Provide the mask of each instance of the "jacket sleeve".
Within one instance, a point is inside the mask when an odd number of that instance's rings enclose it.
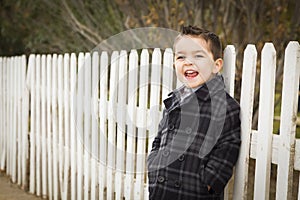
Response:
[[[147,158],[148,171],[150,167],[152,163],[152,162],[157,154],[160,147],[161,140],[161,136],[163,128],[163,126],[164,126],[167,119],[166,118],[166,111],[164,108],[163,113],[163,117],[160,122],[158,126],[158,132],[152,144],[152,148]]]
[[[203,182],[207,185],[211,186],[213,192],[217,193],[217,194],[221,193],[231,177],[233,172],[233,168],[238,158],[240,145],[241,142],[240,137],[240,110],[239,105],[236,105],[234,109],[227,113],[226,120],[220,137],[216,145],[213,149],[209,155],[208,160],[203,170],[202,169],[202,174]]]

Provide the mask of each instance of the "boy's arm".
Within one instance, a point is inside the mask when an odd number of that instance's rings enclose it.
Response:
[[[161,134],[162,132],[163,126],[166,120],[165,115],[166,115],[166,111],[164,108],[163,113],[163,117],[158,126],[158,133],[156,137],[155,137],[153,142],[152,144],[152,148],[150,153],[149,154],[147,159],[148,167],[150,166],[153,160],[157,154],[158,151],[160,147],[161,138]]]
[[[219,140],[217,144],[213,149],[209,156],[208,161],[205,167],[202,172],[203,182],[208,185],[208,189],[212,192],[221,193],[224,189],[224,188],[231,177],[233,172],[233,168],[238,158],[239,150],[241,141],[240,138],[240,129],[239,106],[237,108],[228,113],[226,119],[223,131]]]

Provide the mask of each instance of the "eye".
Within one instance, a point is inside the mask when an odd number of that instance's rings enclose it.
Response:
[[[178,56],[177,55],[176,60],[182,60],[186,57],[184,56]]]
[[[201,54],[196,54],[195,57],[198,58],[202,58],[205,57]]]

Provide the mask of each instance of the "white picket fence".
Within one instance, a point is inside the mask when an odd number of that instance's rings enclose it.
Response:
[[[137,50],[132,50],[128,55],[126,51],[114,52],[109,56],[107,52],[81,53],[76,57],[75,53],[62,55],[30,55],[27,63],[25,56],[7,57],[0,57],[0,169],[10,176],[12,182],[29,189],[30,193],[51,199],[148,199],[146,164],[146,158],[157,130],[157,125],[161,116],[162,102],[168,93],[180,84],[176,79],[173,72],[173,56],[171,48],[164,51],[156,49],[150,54],[145,48],[139,56]],[[242,144],[239,159],[235,170],[234,187],[226,190],[225,199],[229,199],[228,190],[233,194],[233,200],[247,199],[248,171],[250,157],[256,160],[254,190],[254,199],[269,199],[270,177],[270,163],[277,164],[276,199],[291,199],[293,182],[293,170],[300,170],[300,140],[295,138],[295,132],[297,113],[300,61],[300,48],[298,42],[290,42],[285,52],[280,124],[280,135],[272,134],[273,124],[276,61],[276,52],[272,43],[266,43],[262,51],[261,66],[258,130],[251,130],[255,78],[257,65],[257,52],[254,45],[248,45],[244,53],[241,93],[241,130]],[[235,63],[236,56],[234,47],[230,45],[225,48],[224,56],[225,64],[223,72],[228,92],[234,95]]]

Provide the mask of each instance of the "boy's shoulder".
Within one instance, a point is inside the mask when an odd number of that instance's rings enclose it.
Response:
[[[238,101],[226,92],[226,98],[228,111],[240,110],[240,105]]]

